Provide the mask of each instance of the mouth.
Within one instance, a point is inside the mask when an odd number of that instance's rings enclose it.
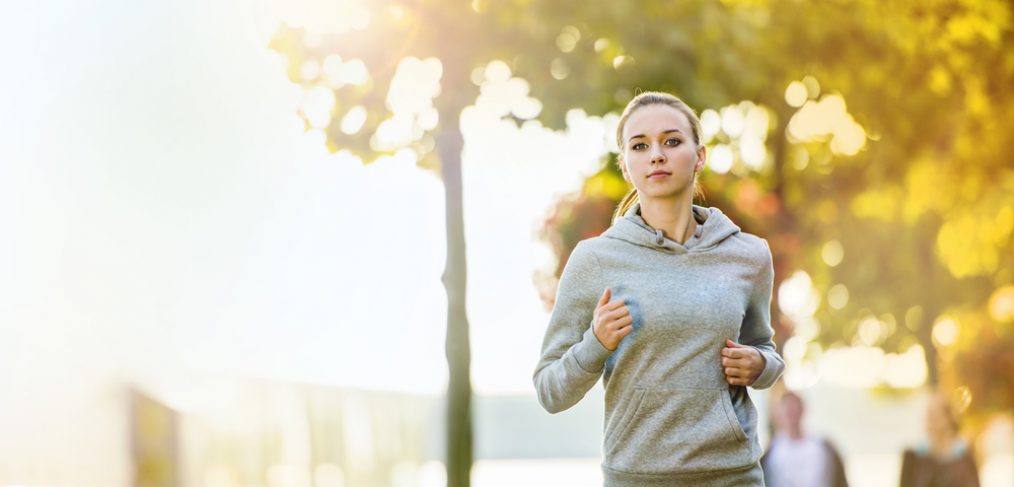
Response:
[[[671,173],[664,171],[654,171],[648,175],[648,179],[661,179],[666,177],[671,176]]]

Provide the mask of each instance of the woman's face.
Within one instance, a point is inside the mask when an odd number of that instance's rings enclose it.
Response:
[[[635,185],[640,200],[677,200],[691,197],[693,192],[693,179],[696,172],[702,169],[705,161],[705,147],[695,144],[691,126],[686,116],[676,108],[661,103],[639,108],[628,117],[622,132],[623,145],[620,154],[620,165],[625,179]]]

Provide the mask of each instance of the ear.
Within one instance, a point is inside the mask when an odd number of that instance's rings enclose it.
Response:
[[[702,171],[704,166],[707,159],[707,149],[705,145],[700,145],[697,150],[697,161],[695,164],[695,172]]]
[[[621,151],[618,156],[618,163],[621,170],[622,175],[626,182],[630,182],[630,179],[625,160]]]

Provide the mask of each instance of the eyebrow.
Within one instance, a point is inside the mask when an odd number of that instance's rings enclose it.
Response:
[[[666,134],[676,132],[680,133],[682,136],[683,132],[677,129],[670,129],[665,131],[661,133]],[[628,139],[628,142],[636,138],[643,138],[647,137],[643,134],[639,134],[633,136]]]

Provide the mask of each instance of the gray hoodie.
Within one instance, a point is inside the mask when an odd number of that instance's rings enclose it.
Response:
[[[691,207],[698,225],[696,233],[682,245],[665,237],[643,220],[636,204],[600,236],[584,240],[577,245],[565,266],[533,379],[540,403],[550,414],[566,410],[581,400],[602,376],[605,393],[603,469],[606,486],[700,485],[764,485],[758,461],[762,453],[757,437],[757,413],[745,387],[728,385],[720,361],[726,338],[758,349],[766,361],[764,371],[751,387],[770,388],[785,367],[773,344],[769,313],[774,271],[767,241],[744,232],[717,208]],[[612,299],[622,299],[631,313],[634,330],[622,340],[615,351],[607,350],[594,335],[591,325],[595,305],[606,287],[612,289]]]

